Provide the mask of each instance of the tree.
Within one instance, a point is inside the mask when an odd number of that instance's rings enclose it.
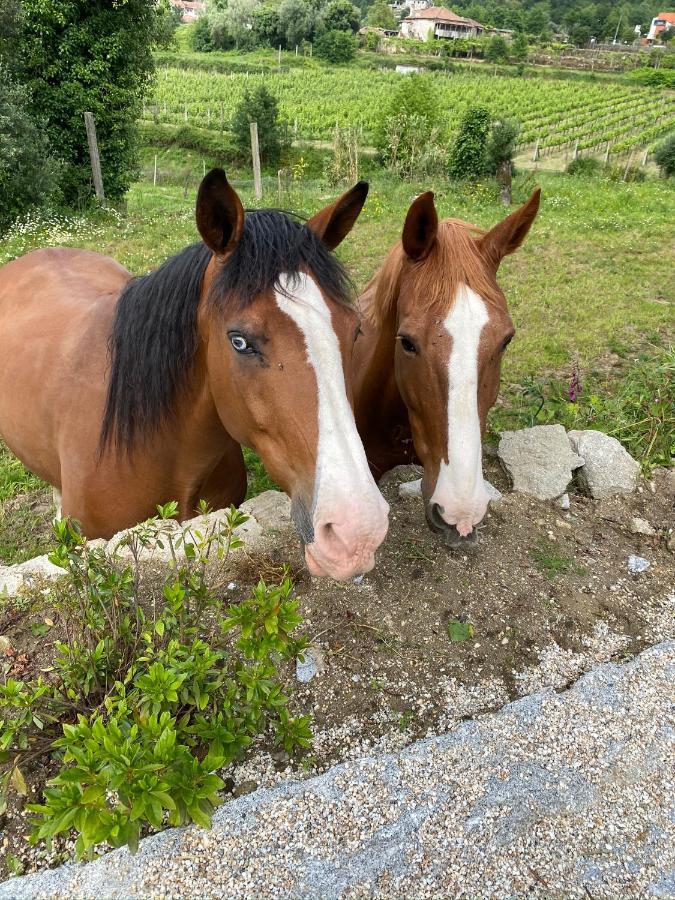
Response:
[[[287,48],[291,49],[305,41],[313,40],[317,19],[317,13],[314,7],[310,6],[305,0],[284,0],[279,8],[279,28]]]
[[[520,129],[519,123],[511,119],[503,119],[492,123],[486,147],[485,160],[485,169],[487,173],[495,176],[501,187],[502,200],[505,205],[511,205],[511,188],[513,169],[513,159],[515,152],[515,145]]]
[[[397,25],[396,18],[392,10],[385,0],[376,0],[368,10],[367,17],[367,24],[373,27],[377,27],[391,30],[396,29]]]
[[[279,15],[274,7],[267,5],[258,5],[253,11],[252,16],[253,34],[258,44],[274,47],[277,47],[283,40],[280,32],[279,21]]]
[[[569,34],[570,41],[578,47],[585,47],[590,41],[593,35],[592,30],[588,25],[578,24],[572,27]]]
[[[152,49],[156,34],[156,1],[149,0],[71,0],[67,3],[55,3],[42,0],[24,0],[16,78],[27,87],[30,94],[29,107],[34,117],[44,119],[52,152],[63,164],[60,170],[60,184],[65,202],[74,205],[92,196],[90,164],[83,113],[90,110],[95,118],[106,196],[114,201],[122,197],[135,177],[137,168],[136,123],[140,113],[140,107],[153,75]]]
[[[494,35],[489,40],[485,54],[485,59],[495,63],[508,61],[509,52],[505,39],[500,35]]]
[[[463,179],[477,179],[486,172],[486,147],[488,134],[490,126],[490,114],[488,110],[482,107],[475,107],[466,111],[460,123],[459,130],[450,154],[449,173],[452,178]]]
[[[517,62],[524,62],[527,58],[529,46],[526,36],[523,32],[519,32],[514,38],[510,50],[510,56]]]
[[[321,23],[325,31],[340,31],[356,33],[360,27],[361,19],[361,13],[358,7],[354,6],[349,0],[331,0],[324,9],[321,16]]]
[[[654,150],[654,160],[660,168],[661,174],[667,177],[675,176],[675,132],[660,143]]]
[[[439,110],[436,96],[433,89],[433,81],[426,75],[412,74],[402,77],[388,104],[383,111],[375,129],[375,144],[383,161],[390,167],[393,157],[400,161],[406,162],[417,154],[418,136],[423,141],[430,136],[439,121]],[[396,131],[399,135],[394,149],[392,137]]]
[[[181,21],[181,13],[179,9],[172,6],[168,0],[158,0],[156,12],[155,41],[156,46],[163,48],[168,48],[174,43],[176,30]]]
[[[282,149],[281,123],[279,118],[278,103],[276,99],[262,83],[252,92],[246,90],[235,109],[231,122],[234,144],[241,158],[251,162],[250,123],[257,122],[260,154],[262,163],[268,165],[276,165],[279,161]]]
[[[56,197],[58,168],[50,153],[49,144],[42,123],[36,123],[28,113],[30,99],[27,89],[12,82],[7,72],[0,68],[0,79],[4,87],[0,94],[0,198],[0,234],[4,231],[13,221],[33,207],[39,206]]]
[[[191,40],[192,49],[197,52],[210,52],[215,49],[212,37],[211,28],[207,16],[201,16],[192,27]]]
[[[254,39],[252,33],[254,20],[253,16],[256,9],[259,5],[260,0],[230,0],[222,13],[224,26],[230,39],[238,50],[242,45],[252,44]]]
[[[314,52],[317,57],[321,58],[333,63],[342,63],[351,61],[354,57],[356,52],[356,41],[351,32],[339,31],[326,31],[318,37],[314,44]]]

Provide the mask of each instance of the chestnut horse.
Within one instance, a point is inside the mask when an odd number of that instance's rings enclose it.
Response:
[[[360,183],[302,225],[284,213],[268,209],[247,214],[221,169],[208,172],[199,189],[196,207],[197,226],[203,241],[180,252],[151,274],[135,279],[114,260],[89,251],[61,248],[35,251],[0,268],[0,434],[19,460],[60,492],[63,513],[79,519],[88,537],[107,537],[152,515],[157,504],[177,499],[181,519],[191,516],[202,497],[215,508],[242,502],[246,493],[246,475],[241,444],[254,448],[269,472],[291,497],[293,512],[311,574],[347,578],[370,569],[387,530],[388,508],[370,473],[346,389],[351,379],[351,356],[360,321],[349,301],[349,281],[332,251],[350,231],[367,197],[368,184]]]
[[[539,208],[540,192],[537,188],[527,203],[486,232],[453,218],[439,222],[432,191],[422,194],[411,204],[400,240],[361,296],[362,332],[354,351],[354,388],[356,421],[373,474],[377,478],[396,465],[420,461],[424,468],[422,487],[427,521],[432,530],[443,535],[448,547],[476,538],[475,528],[483,519],[489,503],[482,475],[481,444],[488,412],[497,399],[502,356],[515,333],[505,298],[496,280],[502,257],[515,251],[525,239]]]

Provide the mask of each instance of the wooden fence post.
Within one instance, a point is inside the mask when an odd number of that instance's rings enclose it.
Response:
[[[153,182],[153,186],[156,187],[157,181],[157,154],[155,154],[154,157],[154,165]]]
[[[604,159],[604,164],[607,165],[609,161],[609,157],[610,153],[611,144],[608,140]]]
[[[642,166],[644,167],[647,163],[649,153],[649,149],[645,149],[642,161]]]
[[[220,131],[222,132],[224,129],[224,106],[223,101],[220,101]]]
[[[252,155],[255,197],[257,201],[262,199],[262,189],[261,172],[257,122],[250,122],[251,147]]]
[[[539,158],[539,138],[537,138],[534,151],[533,154],[532,160],[536,162]]]
[[[92,175],[97,199],[101,201],[105,201],[105,198],[96,133],[94,118],[92,112],[85,112],[84,116],[92,170]]]
[[[580,140],[576,139],[574,147],[572,159],[577,161],[578,157],[578,149],[579,141]]]

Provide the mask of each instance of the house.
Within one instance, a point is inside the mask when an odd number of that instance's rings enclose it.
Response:
[[[471,19],[457,15],[449,9],[442,7],[431,7],[413,12],[402,21],[401,28],[401,36],[421,40],[427,40],[437,38],[455,39],[476,37],[482,35],[485,30],[481,24]]]
[[[404,0],[392,0],[388,5],[396,14],[400,14],[403,10],[407,10],[409,14],[422,10],[427,9],[432,5],[431,0]]]
[[[206,4],[205,0],[170,0],[171,6],[181,12],[181,18],[184,23],[194,22],[199,17],[206,12]]]
[[[648,42],[653,42],[664,31],[675,28],[675,12],[661,12],[652,21],[647,37]]]

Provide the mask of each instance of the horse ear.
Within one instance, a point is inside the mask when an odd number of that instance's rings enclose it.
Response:
[[[215,167],[205,175],[199,187],[196,205],[196,221],[199,232],[206,245],[217,255],[224,255],[233,250],[240,239],[243,231],[245,214],[242,204],[236,192],[229,183],[223,170]]]
[[[307,221],[306,225],[317,234],[328,247],[332,250],[338,246],[351,230],[362,209],[368,194],[369,186],[367,182],[361,181],[334,202],[317,213]]]
[[[540,188],[536,188],[527,202],[517,210],[501,221],[482,237],[480,241],[481,248],[484,253],[497,269],[504,256],[512,253],[520,247],[528,233],[539,209],[541,192]]]
[[[411,205],[407,214],[402,235],[402,245],[407,256],[416,261],[425,258],[430,251],[436,239],[438,227],[438,217],[434,202],[434,192],[428,191],[418,196]]]

